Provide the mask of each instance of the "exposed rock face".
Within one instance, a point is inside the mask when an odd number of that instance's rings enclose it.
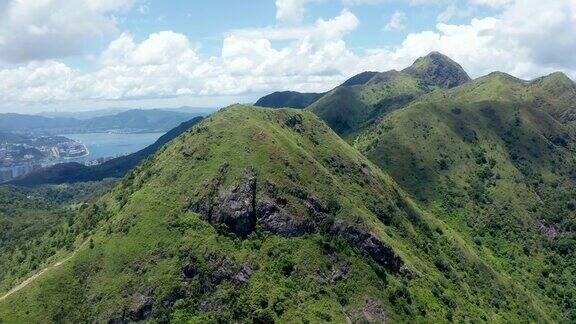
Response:
[[[396,272],[400,272],[403,265],[401,258],[395,254],[395,252],[373,233],[365,232],[355,226],[346,224],[340,220],[338,220],[330,227],[330,235],[339,235],[351,244],[370,256],[374,261],[387,268]]]
[[[256,221],[255,214],[256,188],[256,178],[252,171],[248,171],[240,181],[221,194],[218,199],[219,203],[216,212],[212,214],[211,222],[217,224],[226,224],[230,230],[238,235],[243,237],[251,233],[255,228]]]
[[[333,265],[331,274],[330,275],[330,282],[334,283],[340,280],[348,278],[348,274],[350,270],[350,262],[346,261]]]
[[[285,125],[291,128],[300,133],[302,133],[304,131],[303,126],[303,120],[301,115],[292,115],[294,116],[290,116],[285,122]]]
[[[242,286],[247,283],[254,271],[254,266],[250,263],[246,262],[242,264],[241,265],[237,272],[233,277],[232,279],[236,286]]]
[[[244,237],[254,231],[256,224],[255,206],[256,202],[256,176],[252,170],[246,170],[242,178],[225,191],[220,188],[225,168],[221,168],[220,175],[215,178],[207,195],[189,207],[192,210],[203,215],[213,225],[224,224],[228,227],[230,231],[242,237]]]
[[[134,322],[138,322],[146,320],[150,318],[152,314],[152,307],[153,303],[152,296],[152,289],[144,289],[143,291],[134,293],[130,297],[129,303],[127,307],[123,310],[121,315],[116,318],[109,320],[108,323],[113,324],[127,323]]]
[[[298,220],[287,212],[282,206],[269,199],[265,199],[258,202],[257,209],[257,222],[263,229],[279,235],[288,236],[299,236],[308,233],[314,233],[317,229],[314,223],[303,220]]]
[[[308,210],[308,215],[293,215],[290,211],[288,199],[280,195],[278,189],[271,183],[265,182],[257,200],[257,178],[252,169],[247,169],[239,180],[227,189],[221,189],[222,175],[217,176],[212,183],[215,187],[209,190],[209,195],[190,205],[190,209],[201,214],[213,225],[225,224],[230,231],[241,237],[245,237],[254,231],[257,226],[265,231],[284,236],[300,236],[306,234],[320,232],[322,228],[328,228],[327,234],[344,238],[347,242],[369,256],[379,264],[395,272],[399,272],[404,264],[395,252],[374,234],[364,231],[353,225],[347,224],[341,220],[332,221],[330,215],[331,211],[327,204],[311,194],[294,190],[299,199],[303,200]],[[238,280],[247,275],[252,273],[246,270],[244,274],[239,274]],[[298,125],[298,119],[286,123]]]

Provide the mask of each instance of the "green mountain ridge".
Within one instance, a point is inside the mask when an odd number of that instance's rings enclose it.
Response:
[[[339,134],[346,137],[351,137],[360,130],[368,126],[381,116],[404,106],[424,94],[435,90],[451,88],[468,82],[470,79],[461,66],[444,55],[434,52],[426,56],[417,59],[413,65],[401,71],[394,70],[375,74],[367,83],[350,87],[341,86],[331,91],[310,106],[306,108],[317,115]]]
[[[0,302],[0,319],[8,322],[65,321],[123,322],[127,321],[252,322],[285,322],[297,319],[310,322],[461,321],[472,319],[488,321],[561,321],[562,316],[546,297],[534,293],[511,279],[486,252],[447,225],[445,221],[419,208],[389,176],[366,159],[310,112],[299,110],[257,108],[235,105],[207,118],[144,162],[108,193],[94,203],[84,207],[65,228],[77,234],[75,254],[60,265],[48,270],[26,287]]]
[[[391,174],[395,180],[427,209],[444,216],[450,226],[461,233],[465,233],[479,245],[493,251],[495,260],[516,280],[524,280],[526,287],[552,299],[569,322],[576,318],[573,311],[576,304],[572,289],[575,285],[573,253],[576,242],[575,238],[574,187],[576,179],[576,140],[573,121],[566,117],[574,115],[574,84],[559,74],[555,74],[531,81],[524,81],[502,73],[493,73],[444,92],[436,92],[422,96],[413,103],[386,116],[358,136],[354,145],[372,161]]]
[[[254,105],[259,107],[278,108],[295,108],[302,109],[309,106],[324,96],[328,92],[318,93],[304,93],[293,91],[278,91],[260,98]],[[378,72],[366,71],[353,76],[348,79],[340,85],[341,87],[348,86],[362,85],[371,80]]]

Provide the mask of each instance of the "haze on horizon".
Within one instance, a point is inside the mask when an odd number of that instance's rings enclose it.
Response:
[[[30,113],[44,111],[74,111],[115,107],[151,108],[188,106],[205,107],[223,106],[236,102],[253,102],[262,95],[276,90],[326,91],[353,74],[368,70],[381,71],[404,68],[418,57],[433,51],[442,52],[460,63],[473,78],[498,70],[527,80],[561,70],[574,80],[576,72],[576,46],[576,2],[572,0],[443,0],[439,1],[333,0],[262,0],[245,3],[222,1],[175,1],[167,8],[158,0],[75,1],[59,0],[3,0],[0,6],[0,112]]]

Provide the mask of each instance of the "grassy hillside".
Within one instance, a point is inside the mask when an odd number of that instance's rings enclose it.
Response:
[[[401,186],[475,245],[500,269],[509,273],[512,278],[523,281],[525,287],[536,294],[546,296],[561,308],[568,322],[576,320],[576,284],[575,269],[576,231],[575,196],[576,166],[574,122],[576,88],[573,82],[561,74],[554,74],[531,82],[520,80],[502,73],[494,73],[445,92],[439,91],[422,97],[407,107],[394,112],[366,131],[357,139],[355,146],[371,160],[390,173]]]
[[[147,320],[185,322],[292,322],[343,322],[382,321],[441,322],[455,321],[546,322],[567,320],[559,306],[538,291],[527,289],[523,281],[512,279],[485,249],[448,225],[450,220],[423,211],[383,172],[340,138],[311,113],[301,110],[265,109],[235,105],[207,118],[147,160],[102,198],[83,209],[69,225],[79,235],[75,241],[76,253],[60,265],[53,267],[25,288],[0,301],[0,319],[9,322],[74,321],[119,322]]]
[[[420,58],[410,67],[402,71],[394,71],[372,74],[370,80],[364,83],[349,86],[345,84],[331,91],[307,108],[317,115],[339,134],[348,137],[359,132],[373,123],[377,118],[406,105],[423,94],[439,89],[450,88],[464,83],[470,80],[466,73],[459,65],[450,59],[438,53],[432,53],[424,57]]]

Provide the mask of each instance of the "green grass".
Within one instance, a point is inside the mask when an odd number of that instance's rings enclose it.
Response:
[[[437,90],[451,88],[467,82],[471,80],[459,64],[438,53],[434,52],[415,61],[413,65],[401,71],[394,70],[376,74],[367,82],[360,85],[348,86],[340,86],[329,92],[306,108],[314,113],[324,121],[338,134],[347,139],[353,139],[365,129],[387,114],[393,111],[403,107],[412,102],[424,94]]]

